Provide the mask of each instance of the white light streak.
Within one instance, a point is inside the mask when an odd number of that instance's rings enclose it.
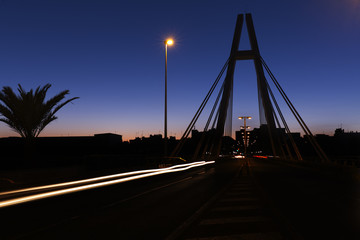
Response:
[[[134,176],[127,177],[119,179],[111,180],[103,182],[90,184],[82,186],[68,188],[66,189],[52,191],[21,197],[3,201],[0,202],[0,208],[6,207],[27,202],[46,198],[56,196],[62,195],[95,188],[107,186],[120,183],[142,178],[168,173],[183,171],[196,167],[203,166],[209,164],[213,164],[215,161],[211,161],[207,162],[203,161],[201,162],[196,162],[188,164],[184,164],[173,166],[165,169],[152,169],[151,172],[144,173]],[[143,170],[141,171],[135,171],[138,172],[150,171],[150,170]],[[85,181],[84,179],[80,181]],[[134,173],[135,172],[129,172]]]
[[[106,176],[92,178],[74,181],[55,184],[40,186],[34,187],[15,190],[12,191],[0,192],[0,196],[10,195],[11,194],[23,192],[28,192],[38,190],[43,190],[53,188],[69,186],[78,184],[87,183],[91,182],[104,180],[108,179],[133,175],[144,173],[153,172],[172,169],[185,166],[194,165],[205,162],[203,161],[199,162],[196,162],[184,164],[176,165],[171,167],[159,169],[153,169],[141,170],[123,173],[110,175]]]

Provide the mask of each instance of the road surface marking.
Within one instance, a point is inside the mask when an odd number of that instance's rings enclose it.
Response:
[[[259,201],[259,199],[254,197],[238,197],[236,198],[224,198],[220,199],[220,202],[235,202],[250,201]]]
[[[210,210],[213,211],[238,211],[251,210],[259,209],[263,208],[259,205],[240,205],[242,206],[237,205],[235,206],[229,206],[217,207]]]
[[[189,177],[182,179],[178,181],[158,187],[154,188],[136,195],[130,197],[107,205],[102,208],[106,208],[114,206],[121,203],[125,202],[129,200],[131,200],[144,195],[161,189],[164,188],[174,185],[181,182],[186,181],[190,179],[192,179],[192,177]]]
[[[222,236],[201,237],[195,238],[187,238],[186,240],[233,240],[285,240],[279,232],[268,232],[266,233],[253,233],[241,234],[237,234]]]
[[[200,225],[217,225],[222,224],[241,223],[247,223],[262,222],[266,222],[271,221],[271,219],[267,217],[261,216],[252,216],[248,217],[235,217],[223,218],[205,219],[200,222]]]

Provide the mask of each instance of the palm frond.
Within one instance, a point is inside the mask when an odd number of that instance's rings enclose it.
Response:
[[[40,133],[48,124],[57,119],[55,113],[68,103],[79,98],[75,97],[70,99],[62,103],[59,102],[67,96],[65,95],[69,94],[69,90],[65,90],[56,95],[45,102],[46,94],[51,85],[47,84],[42,87],[37,87],[34,92],[33,89],[27,92],[23,88],[19,83],[18,88],[19,95],[16,95],[10,87],[3,87],[2,91],[0,91],[0,101],[4,104],[0,104],[0,113],[3,117],[0,121],[5,123],[12,129],[23,137],[28,138],[37,137]]]
[[[52,114],[53,115],[62,108],[62,107],[76,99],[79,99],[79,97],[76,97],[72,98],[57,106],[56,107],[53,111]]]

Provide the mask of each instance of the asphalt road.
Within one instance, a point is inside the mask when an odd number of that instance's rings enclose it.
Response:
[[[6,208],[0,209],[1,232],[0,239],[127,239],[164,239],[198,209],[232,180],[240,166],[238,161],[230,161],[225,164],[214,164],[180,173],[162,175],[106,187],[40,200]]]
[[[360,183],[350,178],[348,174],[340,169],[324,169],[316,167],[307,167],[300,165],[289,164],[270,161],[266,161],[266,159],[254,159],[250,161],[253,177],[263,192],[266,200],[283,220],[288,224],[304,239],[360,239]]]
[[[332,166],[328,167],[305,164],[297,164],[268,159],[247,159],[239,161],[249,163],[249,171],[242,170],[229,187],[194,220],[184,231],[179,232],[170,239],[251,239],[273,240],[330,239],[360,239],[360,183],[351,178],[346,170]]]
[[[184,229],[185,234],[172,235],[182,239],[203,234],[209,237],[219,234],[225,237],[232,232],[237,234],[234,239],[359,239],[360,233],[360,195],[359,182],[354,181],[341,171],[302,166],[264,159],[249,159],[250,171],[243,176],[243,172],[237,175],[245,160],[241,159],[219,161],[215,164],[182,173],[163,175],[57,197],[31,202],[16,206],[0,209],[1,232],[0,239],[165,239],[192,217],[197,216]],[[199,222],[202,228],[198,235],[195,234]],[[214,196],[218,198],[217,202],[209,203]],[[203,212],[195,214],[202,208]]]

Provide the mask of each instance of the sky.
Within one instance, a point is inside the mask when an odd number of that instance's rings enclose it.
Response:
[[[99,133],[114,133],[123,135],[124,140],[155,134],[163,134],[164,124],[164,69],[165,61],[164,40],[171,36],[176,43],[168,49],[168,134],[180,138],[229,56],[237,15],[251,12],[259,45],[260,53],[313,133],[333,134],[335,129],[341,127],[348,131],[360,131],[360,93],[360,0],[303,0],[299,1],[265,0],[221,0],[217,1],[201,0],[164,1],[126,0],[113,1],[105,0],[0,0],[0,87],[9,86],[15,89],[19,83],[27,90],[50,83],[52,86],[48,92],[49,98],[65,89],[71,90],[67,97],[81,97],[59,111],[57,120],[51,123],[39,136],[89,136]],[[255,70],[252,61],[237,61],[234,80],[233,130],[239,130],[241,123],[236,117],[245,115],[254,117],[247,123],[252,127],[259,127],[259,119]],[[291,130],[296,132],[302,131],[283,103],[280,103]],[[0,137],[18,136],[4,124],[0,123]],[[250,49],[245,30],[240,41],[240,49]],[[207,115],[203,115],[195,127],[201,131]]]

